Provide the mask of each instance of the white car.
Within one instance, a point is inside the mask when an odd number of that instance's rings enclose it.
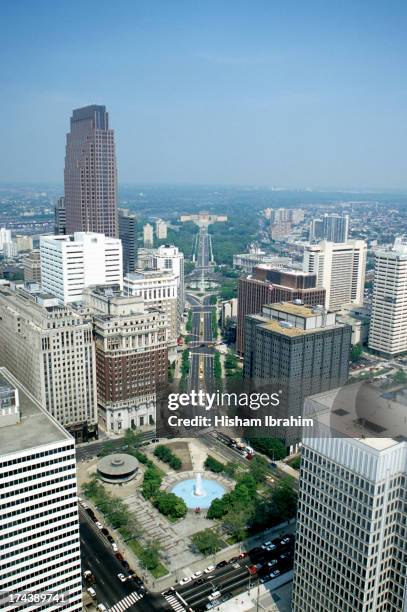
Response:
[[[195,572],[192,576],[192,579],[195,579],[200,577],[201,575],[202,577],[203,571],[199,571]]]
[[[90,588],[87,588],[87,591],[92,598],[95,599],[96,597],[96,592],[92,587],[88,587]]]
[[[213,601],[215,600],[222,595],[220,591],[216,591],[207,597],[209,601]]]
[[[183,578],[179,582],[179,584],[182,585],[189,583],[192,579],[192,577],[191,576]]]
[[[111,544],[113,552],[118,552],[118,547],[116,543],[114,542],[111,543]]]
[[[96,521],[95,524],[99,530],[102,530],[103,529],[103,525],[98,521]]]
[[[215,566],[213,565],[211,565],[207,567],[204,571],[205,574],[208,574],[215,570]]]
[[[107,610],[106,606],[102,603],[98,604],[97,608],[98,612],[107,612]]]
[[[127,580],[123,573],[118,573],[117,576],[119,580],[123,583]]]

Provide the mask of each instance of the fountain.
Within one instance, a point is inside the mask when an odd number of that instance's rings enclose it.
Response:
[[[202,477],[201,473],[197,473],[196,478],[194,490],[194,494],[197,496],[203,496],[204,494],[204,492],[202,488]]]
[[[194,478],[189,478],[179,481],[171,488],[171,492],[182,498],[185,502],[188,508],[193,509],[199,508],[204,509],[209,508],[209,507],[214,499],[223,497],[226,491],[225,486],[216,480],[211,478],[202,478],[202,473],[197,473]]]

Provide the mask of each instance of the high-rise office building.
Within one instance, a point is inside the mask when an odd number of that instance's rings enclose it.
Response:
[[[326,298],[325,305],[327,309],[335,311],[340,310],[343,305],[351,303],[361,305],[363,304],[367,246],[364,240],[350,240],[345,243],[336,243],[323,241],[316,245],[310,245],[305,248],[303,266],[304,271],[317,274],[317,287],[323,287],[326,291]]]
[[[322,287],[316,288],[316,275],[300,271],[282,268],[278,269],[264,264],[253,268],[253,273],[248,277],[238,279],[238,308],[237,331],[237,352],[242,356],[244,351],[245,317],[250,314],[260,314],[264,305],[277,302],[299,300],[305,305],[316,306],[325,303],[325,291]]]
[[[143,430],[155,428],[157,399],[163,391],[167,382],[168,358],[167,342],[169,332],[165,313],[158,309],[146,307],[142,298],[134,296],[125,296],[119,287],[100,286],[85,289],[85,303],[93,314],[93,319],[97,372],[98,403],[99,421],[107,432],[119,433],[129,428]]]
[[[310,225],[309,242],[318,242],[322,240],[326,240],[332,242],[339,243],[348,241],[349,229],[349,214],[326,214],[321,218],[313,219]]]
[[[176,276],[178,288],[177,290],[178,310],[178,333],[179,335],[181,320],[185,305],[184,284],[184,255],[177,247],[170,245],[162,245],[154,251],[153,258],[153,265],[154,269],[171,271]]]
[[[153,247],[154,237],[154,229],[152,225],[148,223],[143,226],[143,241],[144,247],[149,248]]]
[[[352,437],[344,436],[303,439],[300,475],[292,608],[293,612],[400,612],[405,609],[407,598],[406,582],[407,550],[406,526],[407,522],[407,442],[388,438]],[[330,410],[334,403],[338,390],[308,398],[305,403],[305,412],[309,403],[313,404],[312,409]],[[342,414],[348,413],[342,407]]]
[[[40,240],[41,273],[42,285],[44,290],[56,296],[62,304],[81,301],[83,296],[83,289],[88,286],[100,284],[122,285],[122,248],[120,240],[96,233],[76,232],[72,235],[58,236],[43,236]]]
[[[54,229],[55,235],[62,235],[66,234],[66,220],[65,201],[65,197],[59,197],[55,205],[54,212]]]
[[[137,225],[136,216],[127,209],[119,209],[119,237],[122,243],[123,265],[123,273],[126,274],[135,271],[137,255],[137,242],[136,229]]]
[[[302,222],[304,218],[304,212],[302,209],[286,208],[271,209],[266,209],[266,216],[270,219],[272,223],[282,223],[287,222],[291,224],[295,225]]]
[[[65,166],[65,195],[66,233],[69,234],[80,231],[101,233],[111,237],[117,237],[118,233],[117,188],[117,174],[114,135],[113,129],[109,129],[109,121],[105,106],[91,105],[73,111],[70,123],[70,131],[67,135]]]
[[[0,587],[3,612],[13,612],[21,607],[3,600],[3,594],[42,593],[57,593],[66,594],[67,598],[59,604],[46,604],[48,610],[66,610],[70,612],[80,612],[82,608],[82,598],[79,527],[76,484],[75,447],[73,438],[48,414],[42,409],[42,405],[4,368],[0,368],[0,504],[1,511],[0,530],[1,551],[0,560]],[[28,603],[23,606],[24,610],[31,611],[40,609],[38,603]]]
[[[11,231],[12,230],[7,229],[3,227],[4,228],[0,228],[0,250],[4,250],[5,246],[10,243],[12,242]]]
[[[396,355],[407,351],[407,243],[400,239],[395,240],[394,248],[386,250],[378,250],[375,254],[374,287],[373,289],[371,319],[369,334],[369,348],[390,356]]]
[[[48,412],[81,441],[97,435],[96,373],[91,318],[73,311],[70,307],[60,306],[57,299],[40,291],[18,288],[14,290],[2,286],[0,290],[0,365],[6,367],[41,403]]]
[[[24,276],[24,283],[34,283],[41,284],[41,268],[40,253],[38,250],[34,250],[27,254],[24,258],[23,262]]]
[[[179,328],[178,309],[178,278],[172,270],[140,270],[125,276],[123,282],[125,295],[141,297],[148,308],[157,308],[165,314],[166,324],[169,330],[168,343],[172,354],[177,345],[178,332]]]
[[[167,238],[167,223],[160,219],[156,221],[156,235],[158,240],[165,239]]]
[[[245,320],[244,365],[243,373],[245,379],[250,379],[258,385],[269,385],[276,390],[284,389],[280,400],[280,409],[285,416],[301,416],[304,398],[310,395],[338,387],[345,384],[348,378],[351,332],[350,326],[335,322],[335,314],[327,311],[323,308],[313,308],[290,302],[264,305],[262,315],[248,315]],[[286,434],[289,437],[295,433],[294,429]]]
[[[33,248],[33,240],[32,236],[24,235],[16,235],[15,239],[17,250],[18,253],[26,251],[31,251]]]

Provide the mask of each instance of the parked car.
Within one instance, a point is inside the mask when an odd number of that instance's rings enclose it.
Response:
[[[93,587],[89,587],[88,586],[87,591],[92,598],[95,599],[96,597],[96,592],[94,588]]]
[[[270,573],[270,577],[273,578],[274,578],[280,575],[281,571],[277,569],[271,572]]]
[[[107,528],[103,527],[105,528],[101,528],[103,529],[101,530],[104,535],[107,536],[109,535],[109,530],[108,532]]]
[[[208,600],[213,602],[221,596],[221,592],[219,591],[215,591],[210,595],[208,596]]]
[[[124,559],[121,553],[120,552],[116,552],[118,553],[115,553],[115,557],[120,561],[124,561],[122,560]]]
[[[99,530],[103,530],[103,525],[98,521],[96,521],[95,524]]]
[[[215,565],[209,565],[204,571],[205,574],[208,574],[215,570]]]
[[[119,573],[118,572],[117,577],[122,583],[126,582],[127,578],[125,577],[123,573]]]
[[[112,543],[111,541],[111,544],[113,552],[118,552],[118,548],[117,544],[113,541]]]
[[[100,612],[107,612],[107,610],[106,606],[102,603],[101,603],[97,605],[97,611]]]
[[[192,579],[194,579],[200,577],[203,573],[203,571],[199,570],[192,575]]]
[[[224,567],[228,565],[228,562],[224,560],[220,562],[216,565],[216,569],[219,569]]]
[[[236,557],[232,557],[228,562],[230,564],[232,564],[236,562],[239,558],[237,555]]]
[[[247,568],[250,575],[255,575],[257,573],[258,567],[254,565],[250,566],[247,567]]]
[[[95,577],[91,571],[89,570],[85,570],[83,573],[83,577],[86,583],[90,585],[95,583],[96,581]]]
[[[192,579],[192,577],[191,576],[183,578],[179,582],[179,584],[182,585],[189,583]]]

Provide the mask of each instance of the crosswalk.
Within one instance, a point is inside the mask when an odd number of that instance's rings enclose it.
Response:
[[[134,604],[141,599],[144,595],[133,592],[118,602],[116,604],[109,608],[109,612],[123,612],[129,608],[130,606]]]
[[[163,594],[164,597],[171,607],[171,608],[177,612],[186,612],[186,609],[173,594]]]

